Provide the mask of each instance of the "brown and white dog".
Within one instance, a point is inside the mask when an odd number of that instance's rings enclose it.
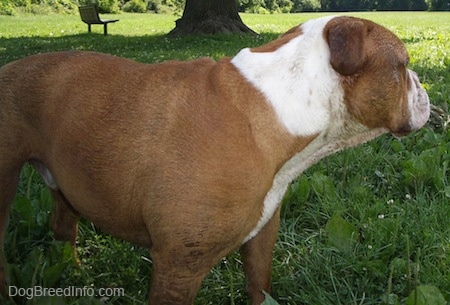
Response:
[[[20,171],[26,161],[35,165],[54,195],[56,210],[52,220],[56,238],[75,243],[78,217],[85,217],[110,234],[150,249],[153,262],[152,281],[149,296],[150,304],[191,304],[206,274],[223,256],[241,247],[248,291],[255,305],[264,300],[261,290],[269,291],[272,250],[278,231],[280,202],[290,182],[312,164],[332,153],[367,141],[387,132],[397,135],[404,135],[423,126],[429,117],[429,100],[415,73],[406,68],[409,60],[404,44],[390,31],[370,21],[340,16],[311,20],[291,30],[277,40],[261,47],[243,49],[233,58],[225,58],[217,62],[208,59],[147,65],[109,55],[87,52],[60,52],[31,56],[4,66],[0,71],[0,221],[2,245],[10,205],[15,193]],[[7,293],[3,263],[0,267],[0,284],[3,294]]]

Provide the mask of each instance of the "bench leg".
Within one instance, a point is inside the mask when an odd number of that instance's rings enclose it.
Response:
[[[107,36],[107,23],[105,23],[104,26],[104,36]]]
[[[91,24],[88,24],[88,32],[91,33]]]

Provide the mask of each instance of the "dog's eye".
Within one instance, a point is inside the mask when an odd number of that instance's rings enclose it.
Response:
[[[407,67],[409,64],[409,58],[406,58],[408,59],[399,62],[398,67],[401,68],[407,68]]]

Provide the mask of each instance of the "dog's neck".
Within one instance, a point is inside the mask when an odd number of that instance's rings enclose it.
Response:
[[[308,136],[319,133],[326,129],[330,120],[330,114],[335,111],[334,107],[340,107],[344,94],[339,85],[339,76],[332,68],[330,64],[329,49],[322,32],[329,18],[323,18],[303,24],[299,35],[270,52],[260,52],[247,48],[240,51],[231,61],[245,78],[261,92],[277,114],[279,120],[292,135],[299,136]]]
[[[263,95],[264,99],[275,114],[278,121],[287,135],[296,140],[291,142],[288,156],[284,156],[276,171],[272,186],[265,197],[263,213],[256,227],[243,241],[246,242],[258,233],[273,215],[277,209],[288,186],[295,178],[309,167],[323,158],[340,150],[357,145],[370,140],[388,131],[382,128],[372,130],[350,117],[344,101],[345,93],[342,84],[342,77],[331,67],[329,48],[323,36],[323,28],[330,18],[323,18],[302,24],[298,35],[287,41],[282,36],[283,42],[278,48],[266,48],[270,51],[243,49],[231,61],[242,76],[258,91]]]

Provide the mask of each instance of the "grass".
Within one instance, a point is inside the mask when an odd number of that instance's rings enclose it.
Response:
[[[273,261],[273,297],[281,304],[416,304],[407,298],[426,285],[434,286],[448,303],[450,299],[450,130],[447,126],[450,90],[450,13],[383,13],[352,13],[378,22],[393,30],[406,43],[411,56],[411,67],[419,73],[433,103],[443,109],[441,116],[434,117],[426,127],[399,141],[388,135],[354,149],[348,150],[328,158],[313,166],[293,183],[284,199],[281,227]],[[49,193],[34,170],[27,166],[22,174],[19,190],[13,208],[6,241],[6,255],[12,283],[20,287],[43,285],[50,287],[123,287],[126,296],[102,299],[94,298],[50,299],[56,304],[98,304],[105,301],[114,304],[142,304],[146,298],[151,268],[151,262],[147,251],[99,232],[94,226],[84,220],[81,224],[77,250],[82,265],[76,266],[68,247],[53,241],[48,222],[52,203]],[[109,26],[109,37],[103,37],[101,27],[93,27],[94,33],[89,35],[77,16],[43,16],[23,15],[15,17],[0,16],[0,65],[33,53],[71,49],[99,51],[118,55],[144,62],[158,62],[170,59],[190,59],[203,56],[219,57],[231,56],[243,47],[263,44],[300,22],[324,14],[243,15],[244,21],[262,36],[228,36],[169,38],[163,36],[173,27],[176,16],[125,14],[108,17],[121,19],[118,23]],[[195,304],[249,304],[244,289],[244,279],[239,253],[232,253],[215,267],[206,279]],[[350,244],[336,244],[332,231],[328,229],[331,219],[337,219],[352,235]],[[39,298],[31,300],[17,298],[9,301],[19,304],[49,304],[49,299]]]

